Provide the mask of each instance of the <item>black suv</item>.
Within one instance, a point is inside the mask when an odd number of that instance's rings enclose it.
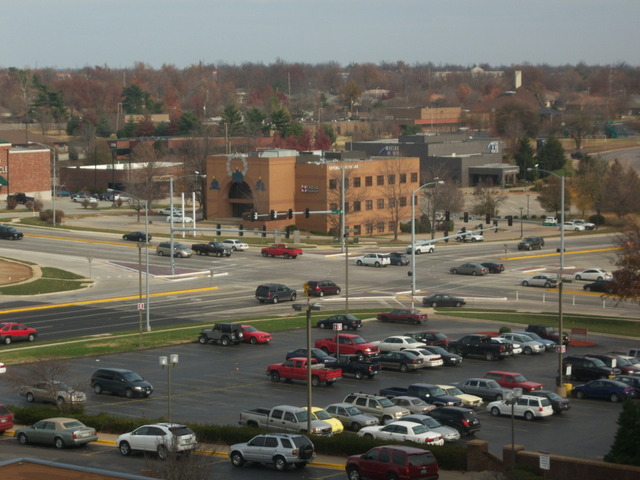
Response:
[[[23,233],[18,231],[12,226],[0,225],[0,238],[5,239],[15,240],[19,240],[23,238]]]
[[[545,245],[543,237],[535,236],[525,237],[518,245],[518,250],[539,250]]]
[[[444,425],[456,429],[461,435],[472,435],[480,430],[480,422],[476,414],[471,410],[466,408],[455,406],[443,406],[429,412],[428,415],[434,418]]]
[[[295,301],[297,297],[296,290],[290,288],[282,284],[270,283],[268,284],[259,285],[256,290],[255,295],[256,299],[261,303],[271,303],[275,304],[282,300],[286,300]]]
[[[91,387],[97,395],[104,392],[124,396],[128,398],[137,397],[148,397],[153,392],[153,388],[151,384],[143,379],[139,374],[129,370],[117,368],[101,368],[92,375],[90,382]]]
[[[219,343],[223,346],[227,346],[233,343],[236,345],[240,344],[243,340],[244,334],[240,324],[234,323],[218,323],[213,325],[213,327],[204,329],[200,332],[198,340],[201,344],[213,343],[215,344]]]
[[[388,254],[388,255],[390,259],[391,265],[405,266],[409,264],[410,262],[409,258],[404,254],[399,252],[393,252]]]
[[[544,339],[551,340],[559,344],[560,342],[560,338],[558,332],[555,328],[549,326],[543,325],[529,324],[524,332],[531,332],[535,333],[539,336]],[[562,344],[569,345],[570,339],[566,333],[562,333]]]
[[[613,369],[607,366],[601,359],[584,355],[570,355],[563,358],[563,370],[566,372],[567,365],[571,364],[571,373],[568,375],[569,379],[587,381],[605,378],[609,378],[620,373],[620,369]]]

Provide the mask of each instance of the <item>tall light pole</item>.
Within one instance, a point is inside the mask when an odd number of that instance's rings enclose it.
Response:
[[[172,412],[172,403],[171,405],[172,397],[172,369],[178,364],[179,360],[179,354],[171,354],[168,356],[159,356],[159,364],[163,369],[167,366],[168,388],[168,404],[167,421],[171,424]]]
[[[39,145],[46,148],[51,151],[52,157],[52,176],[51,180],[53,193],[52,196],[52,204],[53,214],[52,218],[54,227],[56,226],[56,204],[55,206],[56,198],[56,152],[55,148],[45,144],[38,142],[33,141],[29,141],[28,144],[34,144]]]
[[[558,334],[559,340],[557,348],[558,356],[558,384],[556,388],[556,393],[561,396],[566,396],[566,390],[563,379],[564,375],[562,362],[565,348],[563,341],[563,311],[562,307],[563,293],[563,285],[562,276],[564,269],[565,235],[564,225],[565,219],[565,176],[546,170],[538,168],[537,163],[534,168],[528,168],[527,171],[536,170],[541,171],[553,176],[561,179],[561,195],[560,204],[561,202],[560,223],[561,240],[560,247],[560,270],[558,276],[559,302],[558,311],[559,330]]]
[[[437,176],[434,181],[422,185],[411,192],[411,273],[410,271],[411,279],[411,308],[413,309],[415,305],[416,278],[415,257],[416,240],[415,239],[415,212],[416,194],[424,188],[435,185],[444,184],[444,181],[439,181]]]

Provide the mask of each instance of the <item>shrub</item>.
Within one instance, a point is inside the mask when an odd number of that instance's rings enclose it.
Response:
[[[499,333],[501,334],[506,333],[510,333],[511,331],[511,329],[509,327],[503,326],[501,328],[500,326]]]
[[[603,215],[595,214],[590,216],[589,217],[588,221],[595,224],[597,226],[601,226],[606,224],[606,219]]]

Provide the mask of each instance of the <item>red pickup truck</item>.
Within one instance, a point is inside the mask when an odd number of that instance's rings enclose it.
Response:
[[[280,379],[307,381],[307,359],[302,357],[295,357],[287,360],[283,363],[272,364],[267,367],[266,375],[270,377],[272,382],[279,382]],[[311,382],[312,386],[316,387],[322,384],[330,385],[342,377],[342,370],[329,368],[323,364],[319,364],[316,359],[312,359],[311,370]]]
[[[342,333],[330,338],[326,338],[315,340],[315,347],[321,349],[327,353],[343,355],[356,355],[359,360],[380,354],[379,347],[375,344],[366,342],[361,336],[353,334]]]
[[[261,252],[262,256],[267,257],[272,257],[281,256],[285,258],[292,258],[296,260],[297,256],[304,254],[303,253],[302,249],[296,248],[290,248],[283,244],[274,244],[268,247],[262,248]]]

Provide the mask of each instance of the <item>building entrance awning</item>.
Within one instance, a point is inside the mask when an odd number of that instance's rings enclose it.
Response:
[[[0,186],[8,186],[9,184],[9,182],[4,178],[6,177],[0,176]]]

